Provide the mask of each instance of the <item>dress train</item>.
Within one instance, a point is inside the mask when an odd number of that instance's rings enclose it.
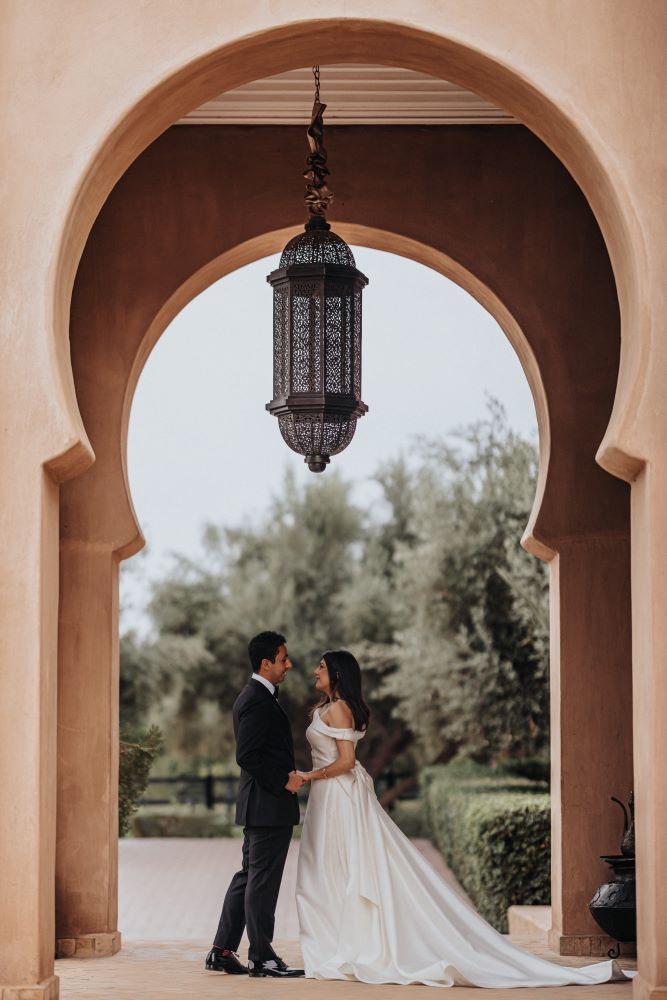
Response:
[[[492,988],[590,985],[628,977],[613,960],[603,961],[581,968],[566,967],[540,958],[517,947],[488,924],[466,901],[447,885],[380,806],[371,777],[358,761],[352,771],[335,778],[312,782],[299,851],[296,898],[306,976],[314,979],[356,980],[368,983],[421,984],[443,987],[459,985]],[[360,740],[364,733],[327,726],[316,712],[307,732],[315,768],[331,765],[338,755],[336,739]]]

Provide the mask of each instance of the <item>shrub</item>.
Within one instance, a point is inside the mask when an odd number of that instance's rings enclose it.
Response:
[[[502,761],[495,765],[495,771],[503,775],[512,775],[524,777],[537,782],[543,782],[547,787],[550,783],[550,763],[548,759],[539,757],[528,757],[526,758],[510,758]]]
[[[131,818],[138,808],[139,801],[147,786],[152,764],[161,751],[163,743],[163,736],[159,728],[153,725],[147,732],[132,739],[127,731],[121,732],[119,763],[119,835],[124,836],[128,833]]]
[[[489,769],[468,763],[429,768],[423,776],[424,813],[430,835],[483,917],[501,932],[507,933],[507,908],[515,904],[548,904],[550,900],[550,802],[544,783],[506,774],[496,774]]]

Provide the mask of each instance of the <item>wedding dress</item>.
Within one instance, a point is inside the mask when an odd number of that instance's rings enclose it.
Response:
[[[312,781],[300,845],[296,893],[301,945],[306,976],[314,979],[357,980],[367,983],[422,984],[443,987],[459,985],[495,988],[555,986],[574,984],[591,985],[626,976],[614,961],[604,961],[581,968],[562,967],[519,949],[491,927],[467,902],[446,884],[379,805],[371,778],[358,761],[353,770],[340,776]],[[322,721],[317,709],[306,734],[311,747],[314,769],[330,765],[338,758],[336,739],[357,742],[365,734],[351,729],[334,729]]]

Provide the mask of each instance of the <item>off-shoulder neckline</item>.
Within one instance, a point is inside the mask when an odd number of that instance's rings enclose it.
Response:
[[[344,732],[350,732],[357,733],[361,732],[352,727],[332,727],[325,721],[321,717],[321,708],[318,706],[316,709],[316,718],[319,723],[323,726],[333,731]]]

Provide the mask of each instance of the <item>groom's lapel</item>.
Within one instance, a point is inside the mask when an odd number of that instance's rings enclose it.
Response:
[[[289,724],[289,718],[284,708],[281,704],[279,700],[275,698],[273,698],[274,703],[281,712]]]
[[[254,688],[259,688],[263,694],[275,707],[287,721],[291,734],[291,725],[289,722],[289,718],[285,710],[278,700],[273,695],[262,683],[251,677],[249,683],[252,683]]]
[[[274,697],[274,699],[273,699],[275,703],[280,709],[285,717],[289,722],[289,718],[286,711],[285,710],[279,699],[279,698]]]

